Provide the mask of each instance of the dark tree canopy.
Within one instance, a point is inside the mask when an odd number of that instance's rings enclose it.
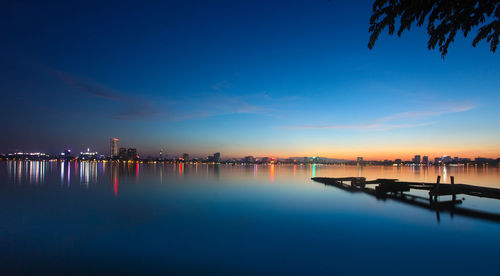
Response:
[[[500,28],[500,0],[383,0],[375,0],[373,7],[373,13],[370,19],[370,37],[368,45],[369,49],[372,49],[380,33],[388,26],[389,34],[394,34],[396,27],[396,19],[400,19],[397,33],[399,37],[404,30],[410,30],[413,23],[420,27],[427,21],[427,31],[429,35],[428,48],[434,50],[437,44],[443,58],[446,56],[448,47],[454,40],[456,33],[461,31],[465,38],[473,27],[480,27],[472,43],[474,47],[482,40],[486,40],[490,45],[490,51],[495,52],[499,42]]]

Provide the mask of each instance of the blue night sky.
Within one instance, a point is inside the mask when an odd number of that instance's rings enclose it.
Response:
[[[367,48],[372,1],[234,1],[163,1],[139,2],[115,1],[7,2],[1,9],[0,79],[2,130],[0,152],[20,150],[56,153],[68,148],[78,151],[88,147],[107,154],[109,137],[120,137],[120,146],[136,147],[141,155],[155,155],[163,147],[169,156],[187,152],[194,156],[203,156],[220,150],[224,158],[248,155],[285,157],[318,155],[335,158],[407,158],[415,154],[500,157],[500,129],[498,121],[500,113],[500,55],[489,52],[489,45],[484,42],[472,48],[472,38],[458,35],[444,61],[437,50],[428,51],[426,30],[414,28],[400,37],[381,35],[373,51]]]

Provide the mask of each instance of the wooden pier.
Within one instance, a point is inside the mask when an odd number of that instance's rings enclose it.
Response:
[[[311,179],[329,186],[333,186],[352,193],[364,193],[375,197],[380,200],[390,199],[407,204],[430,210],[435,211],[437,220],[440,221],[440,212],[449,212],[452,217],[454,214],[487,220],[491,221],[500,222],[500,213],[494,213],[459,207],[463,200],[457,199],[457,195],[465,195],[477,197],[496,199],[500,199],[500,189],[463,184],[455,184],[454,177],[450,177],[450,184],[439,183],[441,179],[439,175],[435,183],[415,182],[398,181],[397,179],[383,179],[367,180],[363,177],[345,177],[341,178],[315,177]],[[428,197],[411,194],[410,190],[428,190]],[[451,196],[451,200],[440,201],[440,196]]]

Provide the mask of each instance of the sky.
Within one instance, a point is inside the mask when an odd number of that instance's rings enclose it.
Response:
[[[464,157],[500,157],[500,55],[489,52],[489,45],[485,41],[472,48],[472,37],[457,36],[444,60],[437,50],[428,50],[426,28],[415,28],[399,37],[382,33],[372,51],[367,48],[372,1],[300,1],[7,1],[0,12],[0,80],[2,131],[0,138],[0,152],[25,151],[60,152],[68,148],[78,152],[89,148],[108,155],[110,137],[118,137],[122,147],[135,147],[142,156],[156,156],[161,148],[171,157],[186,152],[198,157],[221,151],[222,158],[247,156],[319,156],[350,159],[362,156],[366,159],[407,159],[416,154],[434,156],[448,155]]]

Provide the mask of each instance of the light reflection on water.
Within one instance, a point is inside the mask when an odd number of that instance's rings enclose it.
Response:
[[[78,179],[78,184],[88,187],[98,183],[98,178],[106,177],[110,169],[113,179],[118,178],[118,174],[126,172],[128,176],[133,175],[138,181],[142,169],[159,178],[161,183],[163,176],[176,175],[178,179],[182,179],[185,173],[189,173],[189,177],[220,177],[230,179],[246,177],[248,171],[252,170],[254,179],[262,178],[263,173],[268,174],[269,181],[273,182],[277,178],[281,179],[298,178],[308,179],[312,177],[346,177],[351,176],[364,177],[368,179],[385,178],[392,178],[409,181],[435,182],[437,175],[441,176],[441,183],[449,183],[450,176],[454,176],[456,182],[474,185],[500,188],[500,168],[484,166],[442,167],[422,167],[414,166],[402,167],[380,166],[353,166],[331,165],[254,165],[244,166],[193,164],[195,165],[175,164],[113,163],[109,162],[59,162],[37,161],[8,161],[3,163],[4,170],[7,174],[9,180],[20,185],[43,185],[46,177],[46,172],[53,173],[57,170],[60,174],[60,181],[61,185],[71,186],[71,178]]]
[[[42,273],[76,271],[83,273],[103,272],[237,274],[246,273],[285,274],[427,274],[430,270],[435,273],[476,274],[497,274],[500,224],[456,216],[443,216],[438,224],[434,213],[389,200],[381,201],[362,194],[352,194],[311,181],[314,176],[344,177],[349,176],[363,176],[368,179],[389,178],[412,181],[434,182],[439,174],[446,183],[453,175],[456,182],[500,188],[500,170],[495,167],[409,167],[294,165],[211,165],[80,162],[9,161],[0,163],[0,253],[0,262],[15,272],[31,272],[33,268]],[[465,205],[500,210],[498,202],[466,199]],[[425,256],[425,266],[415,265],[414,261]],[[361,260],[351,256],[370,256]]]

